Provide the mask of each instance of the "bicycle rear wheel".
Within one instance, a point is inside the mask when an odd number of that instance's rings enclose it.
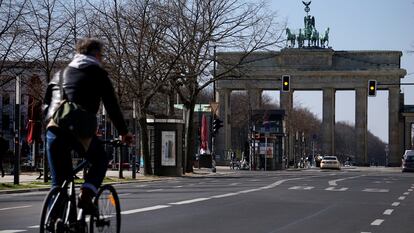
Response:
[[[98,212],[99,212],[98,216],[91,216],[90,223],[90,232],[93,233],[95,228],[99,232],[113,232],[120,233],[121,225],[121,221],[120,204],[118,196],[116,191],[114,187],[110,185],[103,185],[99,190],[94,200],[95,205],[98,207]]]
[[[57,219],[63,217],[64,209],[65,208],[61,208],[62,206],[62,202],[64,202],[63,197],[59,196],[61,188],[59,187],[55,187],[50,190],[44,201],[41,214],[40,225],[40,233],[55,232],[55,224]]]

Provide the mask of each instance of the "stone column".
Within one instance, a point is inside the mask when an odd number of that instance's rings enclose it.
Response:
[[[289,92],[280,92],[280,108],[284,110],[285,110],[285,120],[287,137],[285,141],[286,142],[284,147],[286,151],[284,155],[286,155],[288,159],[288,162],[292,160],[294,160],[294,138],[295,136],[290,123],[290,118],[293,107],[293,91]]]
[[[356,88],[355,118],[356,144],[355,143],[356,158],[355,162],[359,165],[369,165],[367,150],[367,142],[368,144],[367,135],[368,135],[367,130],[367,122],[368,124],[367,115],[368,102],[367,99],[367,88]]]
[[[251,110],[259,110],[261,107],[261,101],[262,91],[263,90],[255,88],[257,89],[249,89],[247,90],[249,99],[249,102]]]
[[[218,98],[215,98],[219,101],[219,106],[217,115],[219,119],[223,121],[223,128],[220,129],[218,135],[216,135],[215,143],[216,147],[216,155],[219,155],[223,157],[221,158],[225,158],[225,153],[230,149],[231,145],[231,127],[230,116],[231,112],[230,107],[230,98],[231,90],[229,89],[219,89],[218,92]]]
[[[401,161],[402,151],[400,151],[400,144],[399,146],[400,139],[399,135],[400,125],[399,114],[400,116],[400,104],[399,97],[400,91],[399,87],[391,87],[389,90],[389,97],[388,95],[389,103],[389,152],[390,150],[389,159],[389,166],[401,166]]]
[[[335,155],[334,137],[335,121],[335,89],[333,88],[324,88],[323,91],[323,109],[322,132],[322,151],[323,155]]]

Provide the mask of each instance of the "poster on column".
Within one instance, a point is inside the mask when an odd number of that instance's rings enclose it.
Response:
[[[176,149],[175,140],[175,131],[162,131],[162,145],[161,158],[162,156],[161,165],[164,166],[176,166],[176,152],[175,147]]]

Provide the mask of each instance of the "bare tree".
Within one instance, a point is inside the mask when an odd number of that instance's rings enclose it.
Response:
[[[15,72],[22,72],[22,69],[18,69],[17,65],[24,61],[26,55],[30,47],[25,43],[23,43],[24,39],[23,37],[24,31],[21,25],[21,19],[25,12],[24,8],[26,4],[26,0],[15,1],[13,0],[1,0],[0,3],[0,76],[4,76],[0,81],[0,87],[1,87],[11,81],[17,73]]]
[[[23,20],[26,30],[28,38],[34,45],[30,52],[31,58],[40,69],[45,77],[47,83],[50,81],[52,74],[56,68],[62,67],[62,63],[60,63],[68,60],[68,56],[71,51],[71,41],[70,39],[71,31],[67,23],[70,20],[63,4],[57,0],[28,0],[27,9],[28,13],[24,16]]]
[[[171,8],[169,12],[170,16],[174,21],[171,24],[170,32],[174,39],[174,43],[178,46],[185,47],[187,52],[180,58],[178,69],[180,74],[177,78],[177,82],[176,89],[186,109],[186,151],[185,155],[186,163],[186,172],[192,172],[192,156],[195,152],[194,144],[195,140],[194,135],[194,108],[198,93],[213,82],[227,75],[227,72],[213,76],[212,71],[212,64],[214,60],[214,49],[239,51],[241,55],[238,60],[232,62],[231,67],[227,67],[229,72],[240,66],[251,53],[255,51],[268,49],[272,46],[278,45],[281,41],[281,31],[273,27],[279,25],[274,22],[275,16],[266,11],[264,3],[249,3],[244,1],[234,0],[193,0],[195,1],[181,0],[176,1],[170,0],[169,4]]]
[[[162,90],[168,88],[175,75],[175,65],[182,49],[175,47],[173,52],[168,37],[169,21],[164,13],[169,10],[163,9],[168,6],[163,0],[134,0],[124,1],[111,0],[102,2],[94,7],[98,14],[99,19],[95,18],[94,22],[98,32],[108,43],[107,59],[111,74],[115,81],[119,94],[124,93],[119,99],[127,99],[130,101],[125,103],[132,107],[132,99],[136,100],[137,115],[140,128],[143,155],[145,168],[144,169],[145,175],[152,174],[149,151],[147,121],[147,115],[150,114],[149,107],[154,96]]]

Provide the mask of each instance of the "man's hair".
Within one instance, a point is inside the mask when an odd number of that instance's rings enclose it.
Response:
[[[102,53],[103,47],[103,42],[97,39],[93,38],[83,38],[78,41],[76,45],[76,52],[80,54],[95,56],[96,55],[99,53]]]

